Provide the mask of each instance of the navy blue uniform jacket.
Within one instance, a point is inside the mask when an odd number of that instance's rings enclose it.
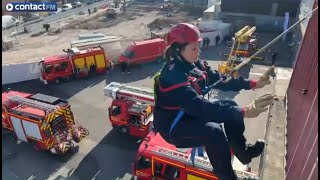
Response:
[[[214,70],[210,66],[203,67],[204,63],[201,59],[197,63],[191,64],[183,60],[175,59],[166,64],[161,71],[158,83],[159,85],[155,87],[156,97],[156,101],[154,115],[154,129],[155,131],[164,133],[169,132],[170,127],[179,110],[170,108],[168,107],[179,107],[185,109],[185,114],[179,123],[183,123],[184,120],[188,120],[199,121],[199,123],[213,122],[222,123],[225,121],[243,121],[243,115],[242,108],[237,106],[232,106],[224,101],[220,101],[210,102],[197,93],[193,87],[188,82],[188,76],[190,75],[190,71],[199,71],[199,69],[205,70],[207,74],[207,81],[202,83],[200,87],[204,88],[204,85],[210,85],[222,78],[219,72]],[[220,83],[215,88],[225,91],[239,91],[243,89],[249,90],[255,83],[254,81],[250,81],[239,77],[240,78],[231,80],[227,83]],[[164,92],[159,90],[160,85],[162,90],[167,88],[168,91]]]

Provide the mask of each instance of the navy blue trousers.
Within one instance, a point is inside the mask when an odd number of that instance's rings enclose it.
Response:
[[[212,165],[214,169],[214,173],[222,180],[226,179],[231,180],[236,180],[236,177],[232,168],[230,148],[228,140],[239,141],[245,140],[243,134],[245,130],[244,124],[242,120],[242,122],[230,120],[224,122],[224,126],[227,137],[225,135],[222,127],[220,124],[213,122],[202,122],[196,119],[191,119],[187,117],[183,117],[176,126],[171,133],[170,138],[167,133],[163,132],[159,132],[165,140],[179,148],[186,148],[204,146],[207,154]],[[237,104],[233,101],[225,101],[232,105],[237,106]]]

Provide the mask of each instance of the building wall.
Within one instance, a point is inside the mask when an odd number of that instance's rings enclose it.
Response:
[[[300,179],[309,180],[318,180],[318,72],[318,10],[317,12],[310,18],[300,47],[293,73],[287,92],[287,131],[286,135],[287,139],[286,164],[286,180]],[[314,6],[318,6],[317,0]]]
[[[257,30],[261,32],[279,32],[283,31],[283,27],[284,17],[285,12],[289,12],[290,17],[289,20],[289,25],[296,21],[297,13],[299,6],[300,0],[271,0],[267,1],[263,0],[222,0],[221,9],[221,14],[220,16],[223,21],[227,23],[231,23],[235,26],[234,29],[235,31],[240,30],[243,26],[248,25],[252,25],[257,26]]]
[[[207,8],[208,0],[185,0],[183,1],[185,5],[190,6],[203,8]]]
[[[283,31],[283,27],[284,17],[276,16],[265,15],[255,14],[235,13],[225,12],[221,12],[219,17],[221,17],[221,20],[226,23],[232,23],[234,27],[233,26],[234,31],[237,31],[247,25],[255,26],[257,27],[257,31],[262,32],[279,32],[279,33]],[[296,20],[295,18],[289,18],[289,26],[293,24]]]
[[[285,12],[289,12],[292,18],[296,16],[297,9],[299,5],[301,0],[267,0],[269,1],[263,0],[240,0],[242,1],[236,0],[222,0],[222,11],[224,12],[241,13],[250,14],[271,15],[272,11],[272,8],[276,8],[275,16],[283,16]]]

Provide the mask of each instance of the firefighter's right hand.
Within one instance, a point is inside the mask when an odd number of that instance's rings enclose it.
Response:
[[[275,77],[275,71],[274,73],[275,67],[273,66],[269,68],[259,79],[256,84],[256,87],[254,88],[258,88],[256,89],[264,87],[266,85],[271,84],[270,77],[271,75],[271,77]]]
[[[254,100],[253,101],[253,102],[244,108],[244,117],[247,118],[254,118],[258,116],[259,114],[268,110],[268,106],[272,103],[274,96],[270,93],[259,97],[258,99]]]

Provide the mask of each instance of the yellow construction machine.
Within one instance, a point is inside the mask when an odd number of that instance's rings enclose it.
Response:
[[[256,28],[255,26],[251,27],[250,26],[246,26],[234,34],[236,35],[233,39],[233,42],[230,53],[229,53],[227,61],[222,63],[218,66],[218,71],[223,75],[230,75],[230,74],[232,70],[237,64],[237,62],[240,62],[248,57],[250,57],[256,50],[256,42],[257,40],[253,34],[255,32]],[[238,72],[235,72],[231,75],[235,78],[239,77],[238,76]]]

